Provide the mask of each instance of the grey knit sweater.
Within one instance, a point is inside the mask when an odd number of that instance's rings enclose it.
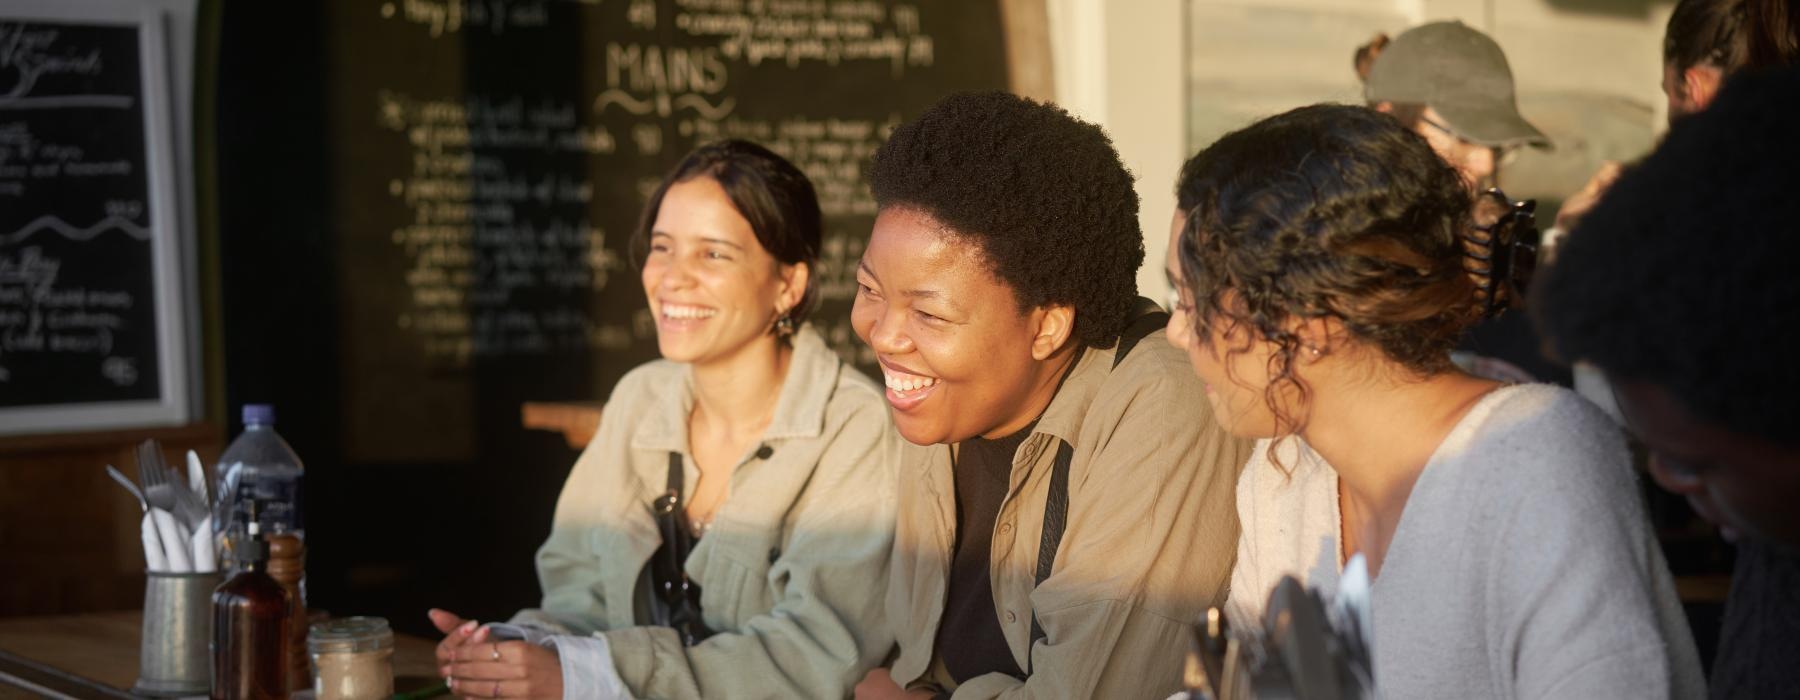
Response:
[[[1373,588],[1372,613],[1376,680],[1384,698],[1699,698],[1706,692],[1693,640],[1644,509],[1638,483],[1618,428],[1600,411],[1570,391],[1544,384],[1501,388],[1484,397],[1445,438],[1416,482]],[[1234,587],[1291,573],[1303,578],[1337,545],[1335,479],[1328,469],[1297,469],[1295,480],[1275,489],[1267,478],[1256,493],[1239,488],[1244,544],[1257,575],[1234,578],[1231,599],[1240,614],[1259,614],[1266,592],[1238,590]],[[1242,479],[1256,485],[1254,469],[1273,469],[1257,450]],[[1315,532],[1295,532],[1296,522],[1310,523]],[[1246,513],[1244,497],[1259,499]]]

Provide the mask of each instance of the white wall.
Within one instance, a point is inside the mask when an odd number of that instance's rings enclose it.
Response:
[[[1168,226],[1174,207],[1173,185],[1179,169],[1188,154],[1185,143],[1182,0],[1048,0],[1057,101],[1074,114],[1104,127],[1137,181],[1140,223],[1146,235],[1146,260],[1138,275],[1140,293],[1161,302],[1167,292],[1162,273]]]

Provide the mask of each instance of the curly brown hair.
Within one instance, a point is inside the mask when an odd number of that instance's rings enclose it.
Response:
[[[1310,391],[1292,370],[1302,340],[1289,329],[1294,319],[1337,318],[1349,333],[1415,375],[1428,376],[1450,369],[1449,351],[1482,311],[1475,286],[1465,269],[1465,248],[1457,234],[1469,225],[1471,201],[1463,181],[1421,138],[1392,117],[1366,108],[1344,105],[1313,105],[1271,117],[1223,137],[1185,163],[1177,188],[1178,204],[1188,215],[1178,243],[1178,259],[1201,343],[1220,322],[1228,336],[1241,327],[1276,345],[1264,398],[1285,435],[1302,427],[1276,400],[1283,385],[1291,387],[1304,399]]]

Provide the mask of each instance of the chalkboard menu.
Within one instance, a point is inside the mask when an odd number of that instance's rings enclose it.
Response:
[[[14,3],[0,14],[0,434],[178,423],[187,419],[185,308],[179,276],[181,245],[175,226],[166,70],[157,13],[138,4],[78,3]]]
[[[855,266],[875,212],[861,175],[868,158],[894,126],[953,90],[1006,88],[1005,48],[998,5],[964,0],[893,2],[851,0],[341,1],[331,4],[326,23],[335,33],[328,71],[338,294],[345,300],[341,338],[345,440],[349,455],[377,459],[455,459],[474,451],[475,432],[450,430],[473,419],[477,370],[513,365],[570,367],[575,397],[602,398],[620,372],[655,356],[654,329],[627,243],[649,192],[685,153],[702,142],[731,137],[760,141],[800,165],[817,187],[828,230],[818,270],[823,302],[812,322],[845,357],[867,362],[847,323]]]
[[[551,512],[575,455],[557,435],[523,430],[519,411],[527,400],[604,400],[622,374],[657,355],[643,291],[626,242],[653,185],[694,145],[727,136],[758,140],[795,161],[814,180],[827,219],[820,279],[825,297],[812,322],[841,353],[862,361],[847,323],[854,266],[874,218],[861,172],[888,130],[954,90],[1008,88],[1013,49],[1002,11],[1016,0],[590,0],[329,0],[321,3],[225,2],[218,35],[216,131],[201,140],[217,143],[220,281],[225,404],[274,403],[278,428],[307,463],[309,596],[334,612],[385,615],[401,630],[428,634],[422,603],[492,620],[538,601],[530,555],[548,532]],[[1042,47],[1041,3],[1035,32],[1021,32]]]

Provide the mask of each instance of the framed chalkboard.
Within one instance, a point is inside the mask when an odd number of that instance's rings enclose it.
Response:
[[[162,10],[138,2],[6,2],[0,12],[0,434],[182,424],[191,418],[189,309],[178,215]]]

